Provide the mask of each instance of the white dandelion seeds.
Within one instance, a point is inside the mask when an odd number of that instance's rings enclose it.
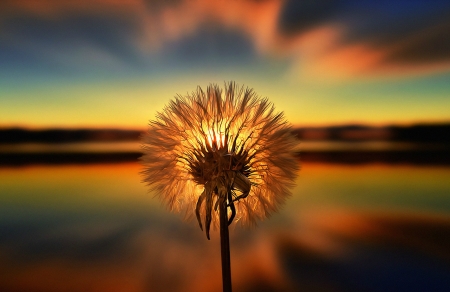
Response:
[[[150,123],[148,130],[142,137],[142,148],[143,180],[172,211],[183,211],[188,217],[195,213],[201,229],[204,223],[208,240],[211,223],[217,226],[219,219],[217,207],[220,202],[226,201],[229,224],[234,220],[251,225],[275,212],[289,195],[298,171],[298,161],[295,157],[294,148],[297,142],[292,135],[290,126],[284,118],[282,112],[276,113],[273,104],[266,99],[258,97],[252,89],[236,86],[235,82],[225,83],[224,92],[215,84],[208,86],[206,94],[199,86],[195,92],[184,96],[177,95]]]

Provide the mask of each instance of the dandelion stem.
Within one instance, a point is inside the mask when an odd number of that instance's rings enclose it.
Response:
[[[232,292],[231,281],[231,274],[230,255],[229,236],[228,223],[227,204],[227,200],[225,199],[220,202],[219,206],[220,226],[221,253],[222,269],[223,292]]]

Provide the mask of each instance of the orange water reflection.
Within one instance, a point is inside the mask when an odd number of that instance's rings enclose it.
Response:
[[[234,291],[443,291],[448,284],[450,224],[448,200],[450,168],[374,164],[354,166],[304,163],[293,196],[280,212],[254,229],[231,228],[232,270]],[[28,167],[0,168],[0,291],[221,291],[219,239],[217,232],[213,232],[211,242],[206,240],[194,221],[183,222],[179,215],[166,212],[140,182],[140,166],[136,163],[101,165],[32,166]]]
[[[51,166],[43,165],[12,168],[0,168],[0,202],[7,204],[44,208],[71,209],[76,212],[76,208],[102,208],[106,207],[123,208],[127,206],[137,207],[156,203],[147,192],[139,177],[140,166],[136,163],[119,163],[115,164],[98,164]]]

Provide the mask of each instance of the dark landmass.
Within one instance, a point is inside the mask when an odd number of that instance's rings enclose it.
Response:
[[[387,141],[421,143],[450,144],[450,123],[448,124],[433,124],[429,125],[425,124],[420,125],[404,126],[371,127],[357,125],[337,126],[319,128],[318,127],[298,128],[293,130],[294,134],[301,140],[328,141],[344,141],[348,142],[357,141]]]
[[[297,128],[293,129],[293,134],[301,140],[306,141],[344,141],[348,142],[357,141],[389,141],[427,143],[450,144],[450,123],[446,124],[427,124],[407,126],[368,127],[368,126],[353,125],[322,127],[311,127]],[[101,129],[57,129],[31,130],[20,128],[11,128],[7,129],[0,129],[0,144],[27,143],[60,143],[83,142],[104,142],[127,141],[137,141],[143,131],[135,130]]]
[[[47,143],[51,144],[58,143],[89,142],[107,142],[130,141],[134,141],[138,140],[142,132],[137,130],[102,129],[55,129],[35,130],[31,130],[20,128],[10,128],[8,129],[0,129],[0,144],[31,143]]]

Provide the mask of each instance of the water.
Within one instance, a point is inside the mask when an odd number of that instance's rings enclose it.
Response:
[[[293,195],[279,212],[253,229],[231,228],[232,275],[234,291],[448,291],[450,282],[450,166],[424,166],[405,164],[387,164],[382,162],[352,165],[335,163],[304,162]],[[213,232],[209,242],[194,221],[184,222],[179,215],[170,213],[148,192],[140,180],[138,162],[38,165],[0,167],[0,291],[221,291],[220,255],[218,232]]]

